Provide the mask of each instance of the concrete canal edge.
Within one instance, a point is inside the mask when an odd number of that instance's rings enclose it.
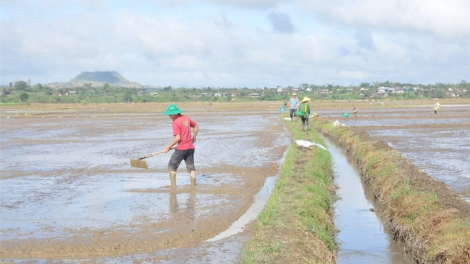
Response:
[[[369,188],[373,195],[386,228],[393,238],[404,245],[406,252],[412,255],[418,263],[470,263],[470,204],[466,202],[444,184],[424,173],[398,152],[389,147],[387,143],[375,140],[366,133],[353,127],[334,126],[332,121],[320,118],[311,119],[310,123],[319,131],[339,145],[356,164],[360,169],[365,188]]]

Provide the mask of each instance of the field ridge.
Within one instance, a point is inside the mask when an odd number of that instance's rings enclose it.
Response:
[[[335,126],[328,119],[316,118],[310,122],[319,131],[330,138],[343,148],[356,163],[360,169],[363,180],[372,192],[375,199],[380,208],[382,218],[389,232],[394,239],[404,244],[406,252],[411,254],[418,263],[470,263],[470,204],[465,201],[443,183],[432,178],[418,168],[398,152],[389,147],[387,143],[374,140],[365,132],[353,127]]]

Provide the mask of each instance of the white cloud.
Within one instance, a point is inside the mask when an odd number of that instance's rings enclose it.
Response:
[[[366,79],[370,77],[370,74],[366,72],[361,71],[357,71],[341,70],[339,73],[339,77],[341,78],[355,80],[359,80]]]
[[[470,2],[466,0],[431,0],[427,1],[415,0],[398,0],[390,1],[358,0],[354,1],[340,0],[329,3],[319,0],[309,0],[302,4],[314,15],[331,22],[340,24],[346,27],[358,28],[365,27],[381,32],[389,31],[402,32],[410,32],[426,34],[430,34],[436,37],[449,39],[454,38],[464,39],[470,37]]]
[[[188,5],[191,3],[208,3],[216,5],[236,7],[243,8],[248,8],[263,9],[275,7],[281,3],[288,2],[292,2],[288,0],[195,0],[197,1],[191,0],[146,0],[152,2],[157,2],[161,4],[164,4],[168,6],[175,6]]]
[[[193,2],[191,8],[202,8],[190,14],[203,12],[204,16],[185,16],[185,6],[162,7],[161,1],[153,1],[160,8],[141,11],[103,0],[98,2],[86,0],[62,1],[8,1],[7,7],[2,6],[2,13],[0,33],[1,84],[24,79],[40,82],[68,81],[82,71],[116,70],[130,80],[153,85],[193,86],[208,85],[221,86],[274,87],[278,85],[296,85],[300,83],[328,83],[349,84],[353,81],[385,81],[422,82],[429,80],[440,82],[458,82],[469,79],[470,44],[469,39],[468,5],[465,1],[449,0],[449,7],[436,0],[427,1],[428,6],[416,0],[406,1],[409,5],[404,10],[405,1],[399,0],[380,4],[367,0],[324,2],[319,7],[317,0],[307,2],[291,1],[225,1],[221,5],[199,6]],[[227,8],[228,4],[248,8],[252,5],[266,6],[249,13],[253,19],[248,20],[239,15],[244,13]],[[44,5],[41,11],[26,14],[15,6],[19,4]],[[275,30],[268,29],[270,13]]]

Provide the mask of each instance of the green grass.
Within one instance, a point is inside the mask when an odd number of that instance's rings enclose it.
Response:
[[[294,143],[288,150],[273,192],[263,211],[258,218],[255,233],[246,244],[242,259],[242,263],[334,263],[336,251],[338,247],[335,241],[336,230],[333,223],[333,204],[336,198],[334,193],[335,187],[333,182],[332,161],[329,152],[316,147],[309,149],[301,149]],[[294,139],[302,139],[325,145],[321,135],[311,128],[309,132],[300,131],[300,122],[288,122],[284,123],[291,129]]]

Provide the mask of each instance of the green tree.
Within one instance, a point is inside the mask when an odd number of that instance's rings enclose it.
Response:
[[[37,90],[41,91],[45,88],[39,83],[33,86],[33,90]]]
[[[29,87],[27,82],[23,81],[17,81],[16,83],[15,81],[14,88],[16,90],[21,90],[26,91]]]
[[[126,102],[131,102],[133,101],[132,96],[133,95],[129,92],[126,92],[123,97],[123,100]]]
[[[19,97],[22,102],[24,102],[28,100],[29,96],[27,93],[23,92],[24,93],[21,93]]]
[[[436,89],[433,94],[434,96],[434,97],[438,98],[442,98],[445,97],[445,93],[444,89]]]

